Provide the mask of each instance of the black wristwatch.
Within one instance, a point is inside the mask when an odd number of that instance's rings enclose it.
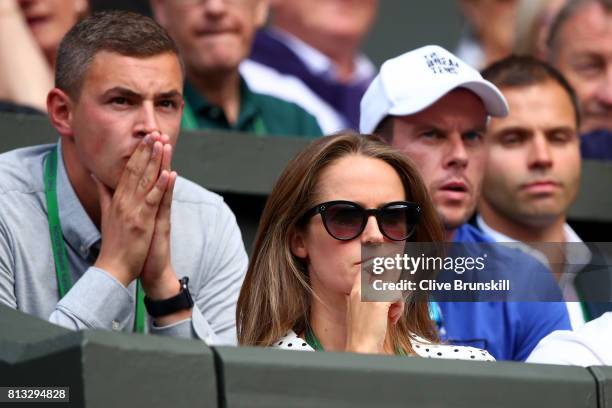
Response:
[[[189,277],[184,277],[179,280],[181,287],[180,292],[176,296],[162,300],[153,300],[145,296],[144,303],[148,314],[155,318],[164,316],[183,310],[188,309],[193,307],[194,303],[188,288]]]

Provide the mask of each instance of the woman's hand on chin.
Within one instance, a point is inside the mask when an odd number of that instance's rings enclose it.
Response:
[[[362,353],[383,354],[390,352],[394,352],[390,349],[385,350],[385,343],[388,325],[390,323],[394,325],[398,322],[404,310],[404,304],[401,299],[395,302],[361,302],[361,274],[357,273],[355,278],[351,292],[347,299],[347,330],[346,351]]]

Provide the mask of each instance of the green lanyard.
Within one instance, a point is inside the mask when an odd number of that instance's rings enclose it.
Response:
[[[305,339],[308,344],[316,351],[324,351],[324,350],[320,342],[314,333],[309,325],[308,325],[305,332]],[[405,356],[406,354],[404,351],[398,348],[397,350],[396,348],[396,355],[400,355]]]
[[[192,108],[186,99],[185,102],[181,125],[182,128],[188,130],[195,130],[199,129],[197,118]],[[254,119],[253,128],[253,133],[259,136],[267,135],[267,129],[265,124],[263,120],[259,115]]]
[[[45,163],[44,171],[45,193],[47,206],[50,237],[53,251],[58,288],[59,297],[62,299],[72,286],[72,281],[69,269],[67,253],[64,241],[59,215],[59,211],[57,197],[57,173],[58,149],[56,146],[49,154]],[[136,316],[134,324],[134,331],[140,333],[145,333],[145,322],[144,293],[138,280],[136,294]]]
[[[309,325],[308,325],[306,329],[305,338],[306,342],[316,351],[324,351],[324,350],[321,344]]]
[[[582,314],[585,322],[588,322],[592,320],[592,317],[590,312],[589,311],[585,302],[581,300],[579,300],[580,305]],[[582,293],[581,292],[577,290],[579,299],[583,299]]]

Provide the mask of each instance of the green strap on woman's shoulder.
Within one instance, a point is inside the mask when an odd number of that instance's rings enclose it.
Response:
[[[316,351],[324,351],[324,350],[321,344],[316,336],[310,327],[311,326],[307,326],[305,334],[305,339],[308,344]]]

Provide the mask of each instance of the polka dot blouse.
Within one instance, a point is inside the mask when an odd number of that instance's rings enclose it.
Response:
[[[412,341],[412,345],[415,352],[418,356],[427,358],[484,361],[496,361],[486,350],[470,347],[449,345],[445,344],[433,344],[419,337],[415,337]],[[274,343],[271,347],[286,350],[313,351],[315,350],[304,340],[297,336],[295,332],[291,330],[285,336]]]

